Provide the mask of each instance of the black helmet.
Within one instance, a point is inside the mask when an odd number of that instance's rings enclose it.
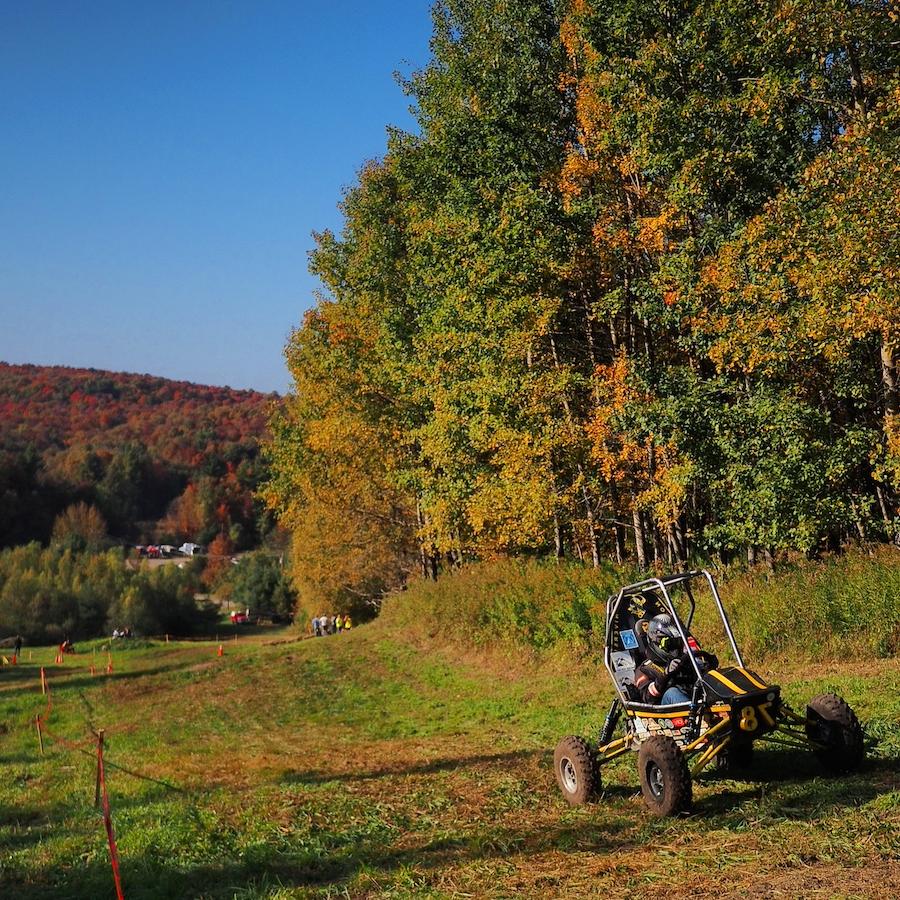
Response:
[[[683,641],[671,615],[662,612],[651,619],[647,627],[648,647],[650,654],[655,661],[665,666],[670,662],[680,656],[683,649]]]

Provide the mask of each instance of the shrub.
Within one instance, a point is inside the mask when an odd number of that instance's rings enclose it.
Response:
[[[297,599],[295,590],[279,559],[268,552],[253,552],[242,556],[236,566],[232,566],[227,578],[231,600],[239,606],[262,612],[273,612],[283,616],[293,616]]]
[[[35,543],[0,552],[0,633],[21,634],[30,642],[57,642],[66,636],[79,639],[107,632],[114,627],[127,625],[145,633],[190,633],[206,623],[207,615],[194,601],[196,579],[192,572],[172,566],[132,569],[126,566],[123,553],[118,549],[102,553],[76,552],[58,547],[43,549]]]
[[[414,580],[405,592],[387,598],[381,614],[390,627],[415,635],[476,647],[498,644],[543,651],[554,648],[570,653],[600,652],[603,645],[606,599],[623,584],[639,580],[634,572],[608,565],[598,570],[552,562],[511,560],[472,565],[436,581]],[[774,573],[758,570],[723,573],[716,579],[745,662],[787,653],[795,657],[883,657],[900,653],[900,554],[885,547],[873,557],[859,551],[819,562],[804,561]],[[724,654],[724,636],[713,604],[700,602],[693,631],[708,648]]]

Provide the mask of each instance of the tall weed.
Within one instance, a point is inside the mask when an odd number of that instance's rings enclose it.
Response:
[[[435,582],[418,580],[385,601],[381,616],[391,628],[423,637],[478,648],[493,645],[505,645],[539,652],[594,653],[602,650],[606,599],[621,586],[640,578],[634,571],[608,564],[596,571],[576,564],[531,560],[505,560],[472,564]],[[900,653],[900,553],[886,547],[871,555],[857,551],[825,561],[797,563],[774,572],[757,570],[720,573],[719,588],[745,661],[788,653],[798,657],[877,658]],[[713,604],[700,603],[693,629],[698,636],[721,633]]]

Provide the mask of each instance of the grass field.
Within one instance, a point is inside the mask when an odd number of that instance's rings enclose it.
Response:
[[[32,718],[43,709],[38,665],[45,664],[52,688],[51,732],[72,743],[90,738],[90,729],[105,728],[109,787],[126,898],[442,897],[896,897],[900,890],[900,660],[760,666],[798,704],[826,688],[845,694],[879,744],[861,774],[835,780],[823,778],[813,758],[790,750],[761,752],[746,782],[711,775],[695,787],[695,811],[681,820],[654,820],[642,805],[631,755],[604,770],[605,792],[598,804],[569,809],[552,780],[552,748],[563,733],[596,734],[609,694],[607,679],[592,668],[410,646],[380,622],[339,637],[298,641],[287,631],[268,630],[227,644],[220,659],[213,643],[146,645],[114,653],[114,675],[89,675],[90,649],[54,666],[52,650],[32,650],[32,662],[0,670],[0,883],[9,898],[106,898],[114,895],[103,820],[94,806],[95,757],[48,739],[41,758]]]

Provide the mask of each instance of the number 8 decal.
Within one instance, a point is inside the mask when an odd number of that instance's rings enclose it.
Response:
[[[749,706],[744,707],[741,712],[740,724],[740,728],[745,731],[750,732],[754,731],[758,728],[759,722],[757,716],[757,711],[767,724],[772,727],[776,722],[769,712],[772,703],[766,702],[757,707]]]

